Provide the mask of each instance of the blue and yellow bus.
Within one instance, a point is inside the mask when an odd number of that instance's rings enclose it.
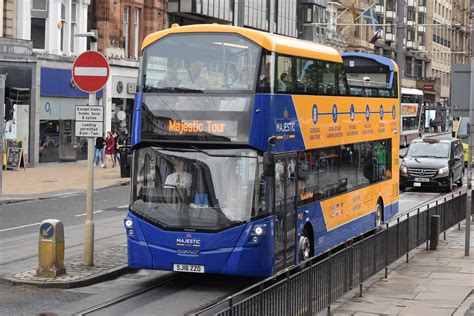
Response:
[[[125,222],[128,244],[128,263],[132,268],[254,276],[269,276],[279,270],[302,262],[350,239],[375,229],[398,212],[399,88],[396,63],[383,57],[359,53],[340,54],[331,48],[313,43],[238,27],[215,25],[195,25],[182,27],[176,26],[150,35],[144,40],[138,91],[135,98],[132,135],[133,156],[131,204]]]

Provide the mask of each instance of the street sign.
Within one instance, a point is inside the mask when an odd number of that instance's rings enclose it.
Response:
[[[96,137],[103,136],[103,106],[76,105],[75,122],[75,137]]]
[[[103,122],[103,107],[101,106],[92,106],[86,105],[84,106],[80,105],[76,105],[76,115],[75,120],[78,121],[99,122]]]
[[[90,122],[76,121],[75,124],[75,136],[78,137],[96,137],[103,136],[103,123],[101,122]]]
[[[89,93],[93,93],[102,89],[107,82],[110,72],[108,61],[101,53],[93,51],[86,51],[78,56],[74,62],[72,70],[72,76],[75,83],[80,90]]]

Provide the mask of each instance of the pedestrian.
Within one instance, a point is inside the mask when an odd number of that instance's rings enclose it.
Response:
[[[121,138],[117,132],[115,132],[113,133],[114,141],[114,162],[116,165],[118,160],[119,161],[120,159],[118,149],[118,145],[120,144],[120,140]]]
[[[107,136],[105,142],[105,166],[103,166],[103,168],[107,168],[108,162],[110,159],[112,163],[112,168],[115,167],[114,155],[115,143],[114,138],[111,132],[109,132],[111,131],[107,132]]]
[[[94,166],[96,166],[100,163],[103,168],[104,166],[104,158],[103,153],[105,141],[103,137],[101,136],[100,136],[96,138],[95,149],[94,162]]]
[[[434,126],[435,126],[434,122],[432,118],[430,118],[429,121],[429,125],[430,133],[434,133]]]

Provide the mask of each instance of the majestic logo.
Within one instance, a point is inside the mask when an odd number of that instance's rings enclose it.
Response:
[[[201,245],[201,240],[196,238],[192,238],[192,236],[189,232],[184,238],[182,237],[177,237],[176,240],[176,245],[179,246],[185,246],[200,247]]]
[[[275,127],[277,133],[288,133],[295,132],[296,130],[296,120],[292,118],[289,118],[289,113],[287,108],[285,106],[283,113],[282,112],[283,118],[284,119],[278,119],[277,118]]]

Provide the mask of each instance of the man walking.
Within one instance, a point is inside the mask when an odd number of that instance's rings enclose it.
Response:
[[[103,168],[104,166],[104,155],[103,153],[105,141],[103,137],[101,136],[100,136],[96,138],[95,149],[94,162],[94,166],[96,166],[99,164],[99,160],[101,165]]]

